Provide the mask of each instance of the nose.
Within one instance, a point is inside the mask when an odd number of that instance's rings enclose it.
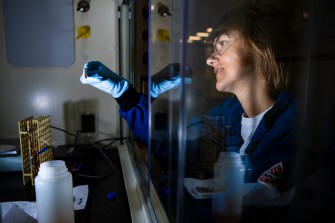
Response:
[[[215,53],[214,52],[207,58],[206,63],[208,65],[214,67],[217,61],[216,56],[215,58]]]

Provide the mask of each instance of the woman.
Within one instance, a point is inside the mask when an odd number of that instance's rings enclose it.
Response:
[[[297,147],[295,137],[295,102],[288,93],[289,81],[288,76],[282,64],[278,61],[277,46],[283,46],[279,41],[283,39],[283,34],[278,30],[286,30],[284,16],[279,13],[269,13],[273,9],[267,8],[257,8],[253,6],[238,7],[227,12],[220,21],[210,36],[208,40],[213,46],[213,52],[206,61],[208,65],[212,67],[216,78],[216,89],[221,92],[228,92],[235,95],[209,111],[207,115],[225,117],[230,123],[231,127],[229,137],[226,137],[227,150],[240,153],[244,157],[248,157],[251,169],[246,188],[245,198],[248,205],[265,206],[280,206],[287,205],[291,200],[294,187],[294,176],[293,167]],[[81,77],[81,81],[92,85],[113,95],[116,99],[120,106],[120,114],[128,123],[134,134],[140,137],[143,141],[148,142],[148,102],[147,97],[136,92],[127,81],[108,69],[100,63],[92,62],[85,65],[88,78]],[[157,96],[171,87],[164,88],[165,83],[171,83],[176,80],[172,78],[159,82],[158,87],[161,83],[164,90],[156,94],[151,94]],[[116,97],[110,89],[120,89]],[[121,82],[127,84],[127,88],[119,87]],[[92,84],[96,78],[98,85]],[[170,86],[176,87],[180,82],[179,78],[179,83]],[[105,89],[104,85],[112,86]]]
[[[206,61],[208,65],[212,67],[216,77],[216,89],[221,92],[228,92],[235,95],[222,104],[212,109],[209,114],[213,116],[218,115],[229,118],[231,127],[229,147],[231,151],[238,152],[243,156],[247,156],[252,169],[249,178],[254,192],[249,194],[248,201],[250,205],[265,206],[281,206],[289,203],[293,191],[294,179],[293,172],[297,142],[295,135],[296,117],[295,111],[296,103],[288,92],[289,86],[289,79],[283,64],[278,61],[278,48],[284,34],[278,35],[280,31],[287,30],[286,17],[282,14],[273,12],[271,8],[257,8],[253,6],[234,8],[225,14],[209,37],[209,42],[213,42],[213,52]],[[251,198],[257,195],[257,199]]]

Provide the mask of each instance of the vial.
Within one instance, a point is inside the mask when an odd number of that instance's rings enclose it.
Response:
[[[83,75],[86,79],[87,77],[87,68],[83,68],[82,76]]]
[[[73,190],[72,174],[68,170],[66,166],[64,161],[60,160],[52,160],[50,161],[43,162],[40,166],[38,174],[35,178],[35,188],[37,208],[37,218],[39,223],[75,223],[74,213]]]
[[[214,165],[214,191],[212,201],[212,211],[214,219],[218,222],[231,222],[229,223],[239,222],[241,219],[243,202],[243,189],[245,173],[245,166],[242,161],[240,154],[235,152],[221,152],[219,156],[218,160]]]

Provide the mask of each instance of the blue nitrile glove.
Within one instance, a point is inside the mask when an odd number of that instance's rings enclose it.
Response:
[[[180,71],[180,64],[178,63],[171,63],[160,71],[152,76],[151,79],[150,97],[156,98],[161,94],[176,87],[180,85],[182,81],[182,76],[180,75],[185,75],[184,80],[185,84],[190,84],[192,81],[192,72],[190,68],[186,67],[184,67],[184,71]]]
[[[118,98],[119,97],[128,89],[129,83],[128,81],[119,75],[112,71],[100,62],[98,61],[90,61],[92,62],[87,62],[84,66],[84,68],[82,76],[80,76],[80,81],[84,84],[88,84],[97,88],[107,93],[111,94],[114,98]]]

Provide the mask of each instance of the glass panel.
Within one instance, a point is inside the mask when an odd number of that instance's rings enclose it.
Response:
[[[328,120],[334,121],[334,90],[329,85],[334,82],[332,63],[334,59],[333,31],[325,28],[323,11],[329,12],[325,7],[317,6],[310,1],[301,1],[294,3],[287,1],[272,1],[270,6],[260,1],[209,1],[151,0],[150,24],[151,36],[149,50],[149,93],[155,91],[149,105],[150,133],[148,164],[149,174],[153,187],[149,187],[151,201],[157,193],[170,222],[248,222],[276,217],[280,221],[305,220],[319,215],[306,217],[302,214],[305,210],[315,212],[317,203],[307,195],[326,195],[317,186],[306,187],[306,183],[314,180],[324,182],[325,176],[314,170],[321,169],[326,175],[334,160],[334,128]],[[248,3],[249,9],[237,9],[220,21],[221,27],[214,27],[227,10]],[[286,72],[291,81],[287,91],[282,91],[286,85],[285,78],[281,80],[278,76],[285,76]],[[328,155],[325,168],[320,160]],[[295,104],[287,94],[298,98]],[[207,35],[215,35],[211,42]],[[269,35],[264,34],[265,29],[269,31]],[[327,193],[331,186],[325,186]],[[326,198],[327,205],[332,203]],[[172,88],[177,80],[179,84]],[[321,95],[324,100],[317,100]],[[229,159],[233,164],[229,166]]]
[[[149,165],[150,178],[154,187],[150,191],[151,200],[154,200],[154,190],[158,195],[166,214],[171,221],[176,220],[176,210],[178,210],[182,202],[176,202],[176,196],[181,193],[180,198],[183,199],[183,190],[179,191],[177,186],[178,182],[178,177],[182,179],[183,171],[178,170],[184,168],[183,162],[178,163],[176,158],[183,156],[184,148],[178,144],[184,142],[176,134],[183,136],[182,129],[183,121],[186,114],[183,110],[185,106],[184,101],[186,85],[182,84],[185,79],[186,71],[182,68],[186,66],[184,54],[186,30],[184,22],[186,13],[185,1],[161,1],[153,0],[151,3],[151,43],[149,53],[149,73],[152,74],[149,83],[149,92],[156,92],[150,96],[152,101],[150,111],[151,129],[150,133],[152,138],[150,148]],[[183,189],[182,185],[179,185],[179,189]]]

